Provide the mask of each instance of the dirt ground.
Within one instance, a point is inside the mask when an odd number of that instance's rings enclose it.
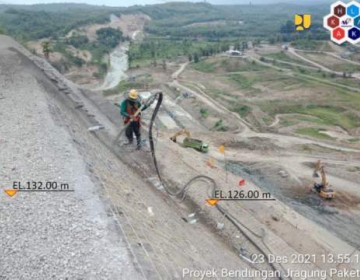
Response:
[[[299,135],[302,128],[309,128],[320,129],[313,136],[326,141],[337,142],[347,146],[358,148],[359,135],[356,130],[360,122],[355,123],[359,116],[357,108],[357,96],[355,85],[347,90],[339,88],[335,85],[308,79],[289,69],[272,69],[268,63],[263,68],[258,62],[252,63],[246,58],[234,58],[214,57],[204,61],[205,67],[213,67],[214,70],[197,71],[194,66],[189,66],[177,80],[182,86],[199,93],[207,99],[211,98],[213,103],[217,106],[221,105],[234,112],[239,112],[243,120],[248,122],[253,130],[264,131],[276,131],[280,133]],[[331,121],[331,111],[326,112],[327,108],[340,112],[340,116],[345,123]],[[212,121],[213,125],[219,117],[212,109],[208,115],[206,122]],[[353,114],[356,119],[350,118],[348,114]],[[200,104],[196,111],[200,110]],[[210,110],[211,103],[207,108]],[[311,107],[320,109],[311,109]]]
[[[344,146],[304,138],[271,133],[257,133],[242,120],[232,119],[232,124],[242,132],[235,134],[231,132],[226,133],[211,132],[206,120],[199,115],[199,108],[206,108],[218,118],[226,119],[226,109],[215,110],[220,107],[216,100],[206,95],[206,82],[202,83],[200,73],[194,78],[195,70],[184,74],[177,70],[172,77],[177,79],[164,87],[166,98],[174,101],[193,116],[200,124],[180,122],[179,127],[185,127],[191,130],[195,138],[199,138],[210,144],[210,155],[204,155],[182,148],[175,144],[166,144],[166,141],[176,130],[160,130],[159,136],[164,142],[156,149],[161,156],[161,168],[166,176],[179,185],[183,185],[184,179],[196,174],[208,174],[216,178],[224,189],[237,187],[240,178],[245,178],[249,184],[245,189],[258,189],[273,194],[278,200],[276,204],[245,203],[241,205],[225,205],[238,216],[243,217],[242,210],[251,218],[243,220],[250,224],[259,221],[269,235],[275,234],[297,251],[317,253],[327,250],[341,252],[359,246],[358,224],[357,220],[360,213],[359,173],[355,170],[359,167],[360,151]],[[328,168],[329,178],[337,192],[337,199],[330,202],[322,200],[311,190],[314,180],[312,176],[313,163],[320,158],[324,160]],[[224,173],[224,158],[216,149],[222,144],[226,145],[227,177]],[[189,190],[189,197],[206,197],[206,193],[195,188]],[[176,109],[170,109],[165,103],[165,111],[173,112],[168,116],[178,121]],[[150,74],[163,79],[154,79],[159,83],[169,81],[161,75],[155,74],[154,68]],[[189,86],[189,76],[198,81],[195,88]],[[208,167],[209,158],[215,159],[216,165],[212,168]],[[181,97],[184,92],[191,94],[186,98]],[[183,168],[172,168],[175,162]],[[179,69],[185,70],[184,65],[179,65]],[[205,206],[201,211],[209,212]],[[200,205],[204,202],[195,200]],[[208,215],[215,215],[211,210]],[[281,222],[275,222],[280,218]],[[146,68],[141,70],[147,72]],[[165,122],[163,128],[167,127]]]
[[[71,181],[69,171],[64,170],[53,175],[71,183],[75,196],[57,196],[58,200],[50,199],[51,204],[41,203],[43,211],[47,211],[48,217],[52,222],[48,224],[38,216],[32,216],[30,225],[21,222],[24,212],[37,206],[31,195],[22,195],[22,200],[11,204],[9,199],[3,192],[1,196],[3,211],[13,211],[18,213],[0,223],[3,227],[2,246],[7,251],[0,266],[1,276],[5,279],[17,279],[29,274],[38,279],[48,279],[47,272],[59,276],[58,270],[62,268],[62,274],[71,278],[85,272],[89,274],[89,279],[191,279],[183,275],[183,269],[230,269],[251,268],[238,255],[240,247],[250,251],[257,252],[240,233],[236,235],[239,247],[233,247],[233,243],[224,241],[221,230],[214,227],[191,202],[180,203],[158,190],[158,183],[152,169],[150,157],[145,151],[134,153],[125,153],[112,145],[112,141],[118,129],[119,117],[115,107],[92,92],[83,92],[66,80],[46,62],[32,56],[6,36],[7,45],[23,52],[45,70],[45,74],[26,57],[14,50],[6,49],[8,60],[19,61],[18,67],[10,70],[4,85],[11,91],[5,93],[5,102],[14,102],[21,97],[18,92],[11,92],[14,80],[12,75],[19,75],[21,70],[31,81],[31,88],[22,84],[16,84],[33,102],[26,105],[32,111],[27,114],[28,121],[39,127],[25,129],[13,130],[22,135],[20,140],[26,154],[30,146],[37,149],[46,149],[44,145],[38,147],[34,133],[42,131],[41,138],[50,143],[50,132],[54,137],[59,134],[59,128],[68,136],[55,139],[57,143],[65,142],[74,154],[68,154],[71,158],[80,160],[84,166],[83,174],[78,174],[75,181]],[[32,267],[27,267],[10,272],[9,267],[3,265],[14,263],[25,251],[20,248],[14,249],[13,243],[6,241],[10,229],[25,233],[17,237],[17,244],[28,244],[29,252],[34,251],[28,259],[36,269],[40,264],[35,248],[40,247],[50,249],[52,245],[59,247],[56,254],[43,253],[47,269],[35,272]],[[112,244],[113,248],[105,247],[98,250],[90,241],[96,242],[97,233],[81,226],[80,222],[96,223],[105,223],[105,216],[93,217],[96,213],[94,207],[100,207],[109,221],[109,226],[102,229],[101,235],[106,242],[105,236],[112,234],[113,238],[121,240]],[[37,180],[45,180],[44,168],[35,161],[28,168],[21,171],[21,176],[15,176],[17,171],[10,164],[12,159],[6,152],[6,165],[4,170],[7,183],[20,178],[29,178],[31,174],[37,174]],[[66,223],[73,223],[68,235],[58,236],[55,242],[46,239],[46,232],[55,235],[60,231],[61,223],[59,217],[52,215],[59,207],[65,213],[62,217]],[[31,121],[32,114],[40,114],[44,112],[48,113],[46,130],[38,129],[42,125],[37,118]],[[69,208],[68,204],[77,198],[87,204],[81,211]],[[90,133],[87,128],[100,122],[106,126],[104,133]],[[10,135],[4,139],[8,145],[8,151],[19,149],[19,144]],[[77,247],[80,251],[78,267],[72,270],[74,261],[70,252]],[[32,239],[29,233],[33,227],[42,229],[41,239]],[[66,256],[63,268],[52,261],[52,257],[59,257],[59,253]],[[66,221],[67,211],[73,211],[72,215],[80,220]],[[96,199],[97,205],[84,195],[84,188]],[[65,165],[71,170],[79,170],[69,159]],[[55,171],[63,166],[59,157],[59,162],[52,162]],[[78,238],[82,228],[89,234],[87,238]],[[2,124],[2,129],[10,129],[15,126],[8,124]],[[50,148],[44,151],[44,157],[53,153]],[[56,150],[65,157],[65,150],[60,147]],[[119,249],[124,251],[120,254],[128,264],[123,264],[123,259],[119,259]],[[89,183],[82,187],[81,182],[89,177]],[[23,115],[18,115],[18,121],[22,122]],[[89,266],[88,258],[96,264]],[[23,102],[17,102],[18,106],[23,106]],[[110,270],[114,264],[118,268]],[[109,115],[114,122],[109,122]],[[129,270],[126,277],[125,268]],[[270,269],[265,265],[262,269]],[[112,261],[105,262],[109,257]],[[40,155],[34,151],[34,156]]]
[[[265,133],[255,133],[247,128],[235,137],[227,133],[213,134],[210,139],[207,133],[200,133],[202,139],[206,140],[215,148],[223,143],[229,146],[227,159],[232,162],[231,169],[233,174],[244,177],[257,183],[263,190],[267,190],[275,194],[282,201],[306,217],[314,221],[344,240],[357,247],[359,238],[357,229],[359,226],[356,221],[360,210],[359,205],[360,189],[357,183],[360,179],[358,170],[360,155],[360,150],[342,147],[342,142],[332,145],[319,141],[287,136]],[[189,69],[176,80],[182,87],[180,91],[168,90],[169,98],[180,100],[179,104],[193,115],[195,119],[208,128],[207,120],[201,117],[199,113],[199,108],[207,107],[211,115],[216,113],[211,108],[210,102],[218,106],[218,98],[204,100],[198,96],[194,98],[177,99],[186,88],[192,93],[195,91],[205,93],[214,79],[208,78],[212,76]],[[312,167],[305,164],[315,162],[320,158],[325,161],[329,173],[329,180],[337,191],[338,199],[328,203],[320,199],[316,194],[311,192],[311,186],[315,180],[311,177]],[[322,133],[327,133],[342,140],[346,139],[347,132],[338,127]],[[221,77],[217,78],[215,87],[221,84],[221,89],[225,90],[228,85],[220,83]],[[279,171],[285,171],[290,181],[279,175]],[[217,118],[226,118],[216,110]],[[198,81],[193,85],[190,81]],[[291,96],[299,95],[299,91]],[[302,97],[307,94],[302,91]],[[258,144],[256,139],[262,139]],[[336,163],[336,168],[330,167]],[[244,126],[243,122],[238,126]],[[236,122],[233,118],[232,123]]]
[[[75,34],[82,34],[87,36],[90,41],[95,41],[97,37],[96,32],[99,29],[108,27],[120,29],[125,37],[129,37],[130,40],[137,40],[143,36],[142,33],[145,23],[151,20],[148,16],[139,13],[137,14],[122,15],[120,18],[114,15],[110,15],[110,22],[106,24],[90,24],[70,31],[65,37],[68,38]],[[77,49],[72,46],[68,46],[66,50],[76,57],[78,57],[85,61],[84,65],[80,67],[73,66],[69,69],[63,71],[63,74],[72,81],[86,88],[93,88],[97,87],[102,83],[101,79],[95,77],[94,75],[98,72],[98,68],[90,63],[92,59],[90,51]],[[42,43],[45,41],[50,41],[50,44],[56,44],[49,39],[42,39],[40,40],[27,42],[26,47],[35,54],[41,57],[44,57],[42,50]],[[50,60],[53,65],[57,65],[58,69],[63,68],[62,64],[66,59],[63,54],[55,51],[50,53]],[[104,58],[105,62],[108,58]]]
[[[114,16],[116,15],[111,15],[111,22],[106,24],[93,24],[86,26],[70,31],[67,37],[70,37],[74,32],[87,35],[90,40],[96,40],[96,31],[101,28],[111,27],[112,28],[117,28],[122,31],[124,36],[127,36],[134,40],[138,34],[133,35],[137,31],[143,30],[145,23],[151,19],[148,16],[143,14],[130,14],[128,15],[123,15],[120,17]]]
[[[180,127],[186,127],[192,131],[194,137],[201,139],[210,145],[210,153],[204,154],[182,147],[168,139],[175,129],[169,131],[159,118],[157,122],[156,151],[161,173],[168,187],[178,189],[194,176],[201,174],[209,176],[216,181],[218,189],[225,191],[234,190],[257,191],[261,194],[269,192],[275,201],[220,201],[220,206],[237,221],[233,224],[215,207],[209,206],[205,201],[209,196],[209,185],[199,181],[190,187],[183,202],[168,196],[160,185],[153,166],[151,154],[147,152],[147,141],[143,151],[133,152],[112,142],[121,127],[119,113],[114,105],[99,93],[79,89],[53,70],[46,70],[44,74],[30,63],[24,65],[48,95],[48,102],[55,122],[66,130],[86,167],[87,174],[98,189],[96,195],[100,197],[107,215],[119,225],[119,235],[123,233],[129,254],[133,258],[138,272],[146,279],[191,279],[182,275],[183,268],[198,269],[251,268],[244,258],[260,252],[288,257],[293,254],[358,253],[360,204],[359,174],[360,150],[347,146],[272,132],[258,132],[245,120],[229,111],[205,92],[206,84],[201,83],[198,88],[190,88],[183,79],[182,70],[186,70],[187,64],[182,65],[171,77],[177,79],[162,86],[165,100],[160,113],[171,118]],[[322,200],[308,188],[312,183],[312,165],[320,157],[327,167],[329,181],[333,184],[338,197],[330,202]],[[196,112],[203,107],[217,113],[216,117],[230,123],[233,128],[227,132],[214,131]],[[308,264],[289,264],[275,265],[278,270],[292,269],[301,270],[330,269],[332,264],[315,261]],[[148,109],[143,116],[145,123],[143,135],[146,140],[146,129],[152,110]],[[91,134],[86,128],[98,124],[104,125],[105,129]],[[42,68],[50,69],[49,64],[28,55]],[[254,266],[263,270],[271,270],[268,264]],[[353,263],[342,267],[359,269],[359,265]],[[225,144],[225,154],[219,153],[218,146]],[[238,186],[241,179],[247,180],[245,186]],[[189,93],[184,98],[180,98],[183,92]],[[20,48],[16,43],[11,42],[12,46]],[[168,80],[162,73],[159,77]],[[75,191],[79,187],[74,183]]]

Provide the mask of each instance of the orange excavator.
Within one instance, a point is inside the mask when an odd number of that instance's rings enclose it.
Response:
[[[326,176],[325,169],[324,165],[322,164],[320,160],[318,160],[315,165],[315,168],[313,177],[319,177],[319,171],[320,173],[321,179],[321,183],[314,183],[314,189],[318,194],[319,192],[320,197],[327,199],[333,199],[335,196],[335,190],[331,189],[328,181]]]

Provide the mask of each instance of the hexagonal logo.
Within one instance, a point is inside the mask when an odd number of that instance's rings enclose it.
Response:
[[[332,28],[338,27],[340,22],[338,17],[334,16],[332,16],[328,18],[327,21],[327,25]]]
[[[341,28],[337,28],[333,30],[333,37],[337,40],[339,41],[345,38],[345,30]]]
[[[353,4],[351,4],[351,5],[347,7],[347,15],[354,18],[355,17],[359,15],[359,7],[357,5]]]
[[[341,17],[345,15],[346,13],[346,9],[344,5],[344,4],[342,5],[338,5],[335,7],[334,8],[333,12],[336,16]]]
[[[360,29],[359,29],[355,27],[351,28],[348,32],[348,37],[352,39],[353,40],[358,40],[360,37]]]
[[[360,42],[360,3],[355,1],[348,3],[343,3],[342,1],[338,1],[332,4],[330,10],[331,13],[325,16],[323,20],[323,27],[330,31],[331,36],[331,40],[338,44],[341,44],[345,42],[348,42],[352,44],[356,44]]]
[[[359,28],[360,28],[360,16],[354,19],[354,25]]]

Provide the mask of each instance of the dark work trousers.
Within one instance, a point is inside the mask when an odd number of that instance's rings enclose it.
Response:
[[[130,123],[126,129],[126,137],[128,138],[129,142],[132,142],[133,140],[133,133],[135,134],[137,141],[137,145],[140,146],[141,144],[141,139],[140,126],[140,122],[138,122],[132,121],[134,122],[130,122]]]

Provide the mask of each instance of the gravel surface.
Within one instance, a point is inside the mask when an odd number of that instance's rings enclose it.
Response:
[[[119,126],[111,123],[108,115],[98,111],[91,101],[81,96],[81,92],[68,84],[45,63],[40,61],[40,66],[45,68],[45,75],[26,58],[14,52],[1,48],[3,41],[0,35],[0,83],[5,99],[0,99],[0,112],[8,119],[0,124],[0,146],[5,152],[0,154],[2,189],[11,188],[13,181],[55,181],[68,184],[76,192],[66,193],[31,193],[21,192],[10,198],[4,192],[0,192],[0,248],[5,248],[6,252],[0,255],[0,279],[119,279],[134,280],[142,278],[149,279],[191,279],[182,275],[184,269],[205,270],[228,268],[236,269],[248,267],[239,257],[236,251],[205,223],[188,224],[187,217],[197,210],[177,203],[154,187],[156,178],[141,174],[136,170],[145,170],[153,176],[148,153],[142,152],[119,156],[106,144],[110,139],[106,135],[116,135]],[[119,116],[113,105],[103,103],[105,113],[113,112],[117,123]],[[106,127],[100,132],[89,132],[88,127],[98,123]],[[82,108],[76,109],[79,103],[85,104]],[[9,45],[16,44],[9,40]],[[95,119],[88,117],[95,114]]]
[[[126,244],[116,226],[116,222],[107,212],[99,196],[97,187],[92,181],[86,169],[86,164],[76,148],[73,140],[66,129],[53,119],[47,93],[32,75],[31,68],[24,67],[24,62],[18,54],[7,49],[12,43],[4,37],[0,37],[0,87],[1,91],[0,108],[0,174],[2,190],[12,188],[14,180],[24,184],[29,181],[67,183],[73,192],[20,192],[11,198],[1,191],[0,198],[0,279],[141,279],[140,275],[134,265]]]
[[[76,192],[58,193],[31,193],[21,192],[11,198],[0,192],[0,247],[4,252],[0,251],[0,279],[139,279],[141,274],[147,279],[180,279],[184,268],[199,270],[217,268],[247,268],[247,263],[239,258],[239,252],[257,253],[242,233],[214,209],[204,204],[206,186],[197,183],[190,190],[184,204],[172,199],[159,190],[150,155],[144,151],[126,153],[111,143],[119,128],[119,114],[113,105],[104,101],[102,97],[91,91],[82,91],[71,86],[44,61],[37,65],[44,69],[45,75],[29,61],[6,48],[14,43],[0,35],[0,167],[1,189],[11,188],[14,181],[54,181],[67,184]],[[341,248],[342,252],[353,252],[352,248],[278,202],[271,204],[226,204],[227,210],[241,220],[242,226],[252,230],[257,237],[266,232],[266,244],[275,255],[289,255],[295,252],[314,253]],[[224,183],[225,175],[221,168],[210,169],[205,165],[207,155],[198,154],[173,144],[166,136],[167,141],[159,139],[157,150],[161,171],[169,182],[180,186],[190,177],[199,173],[207,174]],[[100,124],[106,128],[98,132],[89,132],[86,128]],[[238,185],[238,176],[227,174],[234,187]],[[256,187],[252,182],[248,182],[246,189]],[[319,233],[315,236],[308,232],[309,228]],[[191,223],[190,217],[196,217],[197,223]],[[264,242],[259,236],[255,242]]]

